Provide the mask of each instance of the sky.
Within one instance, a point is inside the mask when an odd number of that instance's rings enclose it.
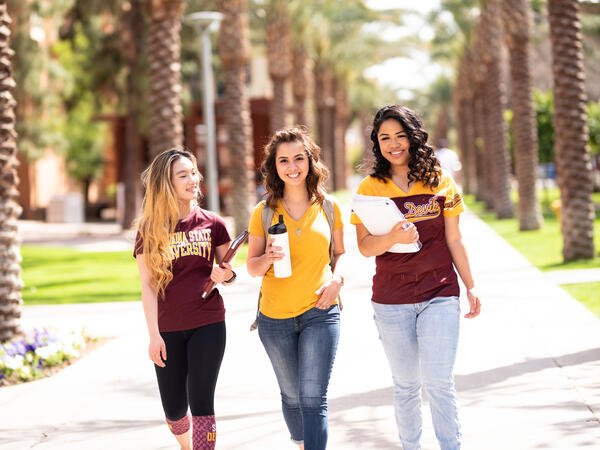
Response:
[[[435,80],[439,74],[449,71],[436,63],[431,62],[427,53],[414,51],[409,57],[392,58],[383,63],[369,68],[365,71],[365,75],[370,78],[377,78],[380,83],[388,85],[399,90],[399,97],[409,99],[413,96],[411,89],[417,89],[425,87]],[[432,38],[432,30],[427,25],[422,18],[415,14],[405,16],[405,27],[388,27],[380,32],[391,39],[409,35],[419,35],[422,39],[427,40]],[[400,8],[412,10],[425,14],[440,7],[440,0],[368,0],[367,4],[370,8],[377,9]]]

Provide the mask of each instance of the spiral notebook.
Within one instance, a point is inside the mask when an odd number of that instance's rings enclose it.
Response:
[[[391,231],[394,225],[406,219],[395,203],[389,197],[368,196],[356,194],[351,203],[352,211],[357,215],[372,236],[378,236],[386,234]],[[400,253],[413,253],[419,251],[423,245],[418,240],[416,243],[406,244],[397,243],[390,248],[387,252]]]

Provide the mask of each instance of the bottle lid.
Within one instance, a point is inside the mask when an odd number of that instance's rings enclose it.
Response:
[[[287,228],[284,223],[283,220],[283,215],[279,214],[279,222],[276,224],[269,227],[268,232],[271,235],[282,234],[287,233]]]

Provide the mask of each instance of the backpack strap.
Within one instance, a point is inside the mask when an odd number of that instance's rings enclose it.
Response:
[[[261,214],[261,220],[263,228],[265,241],[265,249],[268,236],[268,229],[271,225],[272,220],[274,215],[274,210],[270,207],[264,201],[263,208]],[[262,295],[261,289],[259,290],[258,299],[257,309],[255,318],[254,322],[250,325],[250,331],[254,331],[258,325],[258,320],[260,308],[260,302]]]
[[[322,208],[324,212],[328,222],[330,229],[330,243],[329,247],[330,263],[332,273],[335,267],[334,242],[335,215],[335,210],[333,198],[327,193],[322,204]],[[341,300],[341,296],[338,294],[339,303],[340,311],[343,310],[343,305]]]

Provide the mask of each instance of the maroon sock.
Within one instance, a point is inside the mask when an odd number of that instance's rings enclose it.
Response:
[[[192,436],[193,450],[211,450],[215,449],[216,441],[216,424],[214,415],[208,416],[192,416],[193,426]]]
[[[166,417],[166,421],[171,431],[175,435],[179,435],[183,434],[189,430],[190,426],[190,416],[186,414],[183,418],[175,421],[172,421],[167,418]]]

